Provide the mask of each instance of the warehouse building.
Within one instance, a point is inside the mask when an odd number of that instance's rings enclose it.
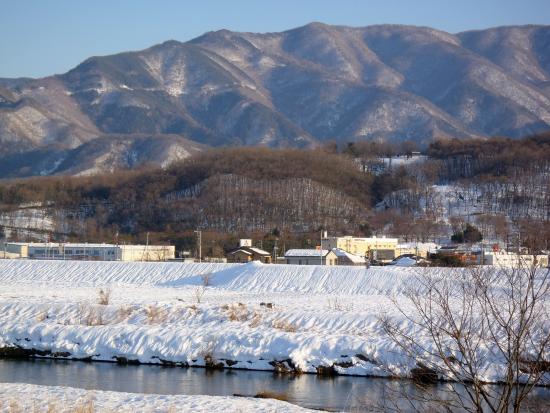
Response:
[[[175,258],[175,247],[162,245],[126,245],[104,244],[72,243],[27,243],[5,242],[0,256],[4,255],[8,258],[49,259],[119,261],[166,261]]]
[[[322,248],[330,250],[337,248],[352,254],[366,258],[373,262],[389,263],[396,257],[396,253],[398,242],[398,238],[374,237],[362,238],[349,236],[337,237],[329,237],[325,236],[322,240]]]

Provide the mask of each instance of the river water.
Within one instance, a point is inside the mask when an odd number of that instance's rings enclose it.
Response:
[[[36,359],[32,360],[0,360],[0,382],[24,383],[57,386],[67,386],[87,389],[139,393],[164,394],[246,395],[250,396],[263,392],[271,392],[285,395],[288,401],[304,407],[334,411],[371,411],[385,406],[390,409],[396,401],[403,411],[411,410],[407,399],[417,397],[444,397],[449,384],[435,385],[422,389],[407,380],[393,380],[372,378],[341,376],[326,378],[313,375],[288,376],[256,371],[234,370],[212,371],[199,368],[188,368],[166,367],[151,365],[127,366],[97,362],[91,363],[57,360]],[[542,411],[550,411],[550,389],[537,388],[532,398],[535,405]]]

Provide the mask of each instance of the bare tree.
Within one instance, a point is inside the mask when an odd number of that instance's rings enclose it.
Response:
[[[550,369],[550,323],[549,316],[550,270],[537,268],[537,264],[527,267],[519,261],[514,268],[476,267],[471,269],[435,273],[425,271],[417,275],[415,285],[405,294],[411,306],[403,305],[403,299],[394,299],[394,304],[401,315],[400,320],[387,316],[382,317],[383,328],[395,344],[410,358],[416,362],[416,367],[411,370],[411,376],[422,381],[449,380],[457,383],[448,387],[451,396],[421,400],[421,402],[437,403],[443,410],[451,411],[457,409],[475,412],[519,412],[533,388],[548,379],[547,373]],[[496,381],[500,382],[498,386],[488,384]],[[402,316],[406,319],[408,325],[404,326]]]
[[[194,293],[196,301],[200,304],[203,296],[205,294],[206,290],[206,286],[202,285],[200,285],[195,287]]]
[[[212,274],[210,273],[202,273],[204,274],[200,274],[202,285],[205,287],[210,286],[212,278]]]

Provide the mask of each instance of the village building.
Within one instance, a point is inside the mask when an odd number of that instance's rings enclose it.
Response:
[[[417,256],[424,259],[428,258],[430,254],[435,253],[438,247],[438,244],[431,242],[412,242],[408,243],[399,243],[396,248],[396,257],[407,255],[412,255]]]
[[[492,251],[483,253],[483,261],[485,265],[491,265],[510,268],[529,268],[533,266],[540,268],[549,268],[549,255],[537,255],[519,254],[502,251],[493,252]]]
[[[227,262],[230,263],[245,263],[253,261],[259,261],[266,264],[270,264],[272,261],[272,257],[270,253],[259,248],[248,246],[242,246],[234,250],[233,250],[226,254]]]
[[[367,263],[367,258],[352,254],[341,249],[336,248],[332,250],[337,256],[337,265],[342,266],[365,266]]]
[[[72,243],[29,243],[5,242],[0,255],[9,258],[45,259],[60,260],[90,260],[113,261],[165,261],[175,259],[175,247],[164,245],[126,245],[104,244]]]
[[[292,249],[287,251],[284,257],[286,264],[301,265],[326,265],[330,266],[343,265],[357,265],[364,266],[366,263],[366,259],[336,248],[331,250],[309,249]]]
[[[373,262],[390,263],[396,256],[396,251],[398,243],[398,238],[374,237],[363,238],[348,236],[342,237],[324,237],[322,240],[322,247],[330,250],[337,248],[352,254],[366,258]]]
[[[263,263],[268,264],[272,263],[272,257],[270,253],[260,248],[253,247],[252,239],[240,239],[239,243],[239,247],[233,250],[226,254],[226,258],[228,263],[245,263],[253,261],[259,261]]]
[[[338,257],[332,250],[310,249],[290,249],[285,254],[285,258],[286,264],[299,265],[337,265]]]

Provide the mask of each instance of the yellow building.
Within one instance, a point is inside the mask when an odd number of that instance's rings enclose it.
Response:
[[[376,237],[360,238],[349,236],[345,236],[343,237],[326,237],[322,239],[322,247],[328,249],[338,248],[352,254],[364,257],[366,257],[372,261],[389,262],[395,259],[398,242],[397,238]]]
[[[402,255],[409,254],[418,256],[422,258],[428,258],[430,253],[435,253],[438,247],[438,244],[428,242],[424,243],[418,242],[413,242],[409,243],[402,243],[397,245],[396,250],[396,256],[398,257]]]

